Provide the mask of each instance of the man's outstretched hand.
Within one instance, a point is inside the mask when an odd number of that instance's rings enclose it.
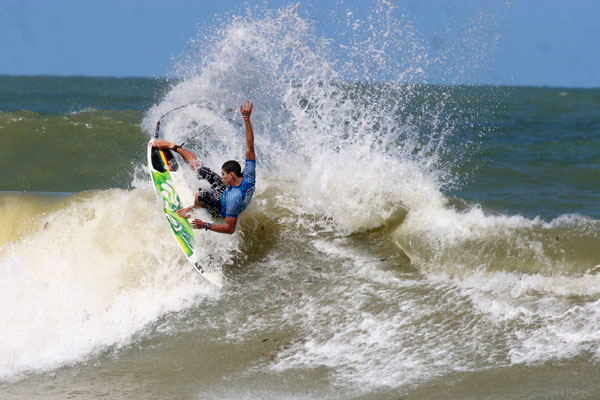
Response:
[[[189,218],[190,216],[190,211],[191,211],[193,207],[191,205],[190,207],[186,207],[179,210],[177,210],[177,214],[181,217],[185,218]]]

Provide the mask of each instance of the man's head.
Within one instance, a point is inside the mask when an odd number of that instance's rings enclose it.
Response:
[[[240,164],[236,160],[231,160],[224,163],[222,167],[222,180],[225,185],[236,185],[238,180],[242,177],[242,173]]]

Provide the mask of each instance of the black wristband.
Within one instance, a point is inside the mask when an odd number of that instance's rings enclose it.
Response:
[[[205,231],[207,231],[211,229],[212,225],[209,223],[205,223]]]
[[[180,147],[179,145],[175,144],[175,145],[172,150],[173,151],[178,152],[178,150]]]

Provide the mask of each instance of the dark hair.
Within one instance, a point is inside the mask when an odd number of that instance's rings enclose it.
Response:
[[[223,169],[226,173],[230,173],[233,172],[238,177],[242,177],[241,167],[239,163],[238,162],[234,160],[230,160],[230,161],[225,162],[222,167],[222,171]]]

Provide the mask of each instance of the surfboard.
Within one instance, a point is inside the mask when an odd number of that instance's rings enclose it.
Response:
[[[148,144],[148,165],[157,196],[163,204],[163,211],[168,222],[170,230],[178,245],[189,261],[200,274],[204,278],[219,288],[223,286],[222,272],[218,271],[209,271],[198,262],[195,250],[195,233],[188,220],[178,215],[177,211],[185,206],[193,204],[195,190],[188,184],[182,166],[175,155],[171,150],[152,147],[153,138]]]

